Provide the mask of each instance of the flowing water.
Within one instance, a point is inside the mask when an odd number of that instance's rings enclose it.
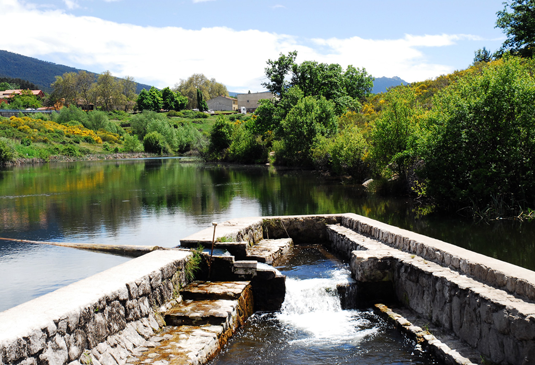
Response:
[[[327,178],[313,172],[258,166],[232,166],[220,164],[185,163],[175,158],[61,163],[0,169],[0,237],[47,241],[146,245],[177,246],[181,238],[211,226],[211,222],[243,217],[278,215],[342,213],[352,212],[424,234],[531,269],[535,269],[535,224],[518,225],[506,222],[478,225],[452,217],[419,217],[410,201],[402,198],[387,198],[365,193],[360,185]],[[5,241],[0,240],[0,311],[4,310],[124,262],[127,258],[66,248]]]
[[[281,312],[274,314],[254,314],[246,324],[232,339],[224,351],[213,360],[212,365],[235,364],[348,364],[435,364],[431,358],[418,350],[414,343],[404,338],[395,330],[384,322],[371,311],[349,310],[342,310],[336,288],[337,284],[345,284],[351,280],[347,266],[325,254],[321,247],[307,246],[297,246],[278,269],[287,276],[286,285],[287,293]]]

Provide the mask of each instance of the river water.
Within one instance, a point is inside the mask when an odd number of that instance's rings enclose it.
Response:
[[[210,226],[212,221],[221,222],[232,218],[267,215],[338,213],[353,212],[424,234],[531,269],[535,269],[535,225],[501,222],[491,225],[477,224],[454,217],[418,217],[411,202],[405,199],[385,198],[365,193],[357,184],[341,184],[339,179],[328,179],[314,172],[272,168],[264,166],[235,166],[184,162],[176,158],[63,163],[0,169],[0,237],[48,241],[175,246],[179,244],[179,239]],[[122,257],[58,247],[0,241],[0,312],[7,309],[128,260]]]

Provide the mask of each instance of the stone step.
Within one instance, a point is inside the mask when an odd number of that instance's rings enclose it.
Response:
[[[247,252],[247,258],[255,260],[264,263],[271,264],[284,255],[288,252],[290,248],[293,244],[293,240],[290,238],[285,238],[283,239],[265,239],[252,246],[248,247]]]
[[[185,300],[216,300],[220,299],[229,300],[235,300],[239,299],[245,289],[250,285],[250,281],[235,281],[213,282],[203,282],[197,281],[189,284],[181,291],[182,298]]]
[[[182,325],[193,325],[198,326],[207,324],[214,325],[226,325],[231,318],[234,311],[235,312],[238,304],[237,300],[226,300],[220,299],[218,300],[187,300],[172,308],[165,313],[165,321],[167,325],[181,326]]]

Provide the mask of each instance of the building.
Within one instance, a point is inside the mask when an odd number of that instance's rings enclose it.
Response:
[[[2,98],[6,99],[11,97],[14,95],[19,95],[25,90],[19,89],[15,90],[10,90],[0,91],[0,98]],[[43,91],[41,90],[30,90],[34,96],[41,97],[41,98],[45,96]]]
[[[225,96],[218,96],[207,101],[207,104],[209,109],[215,111],[234,111],[238,110],[238,102],[236,99]]]
[[[248,113],[254,112],[259,105],[259,100],[264,99],[271,99],[275,97],[271,92],[267,91],[266,92],[250,93],[242,94],[238,94],[237,97],[238,104],[238,108],[245,107]]]

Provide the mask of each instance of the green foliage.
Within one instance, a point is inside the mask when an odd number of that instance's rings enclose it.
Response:
[[[143,144],[139,140],[136,136],[132,136],[128,134],[125,134],[124,137],[123,143],[123,147],[122,151],[127,152],[143,152],[144,150]]]
[[[152,110],[152,105],[153,105],[151,96],[147,90],[143,89],[139,94],[136,103],[136,110],[141,111],[148,111]]]
[[[368,176],[369,172],[368,164],[364,160],[368,145],[361,132],[356,126],[351,126],[342,131],[334,137],[328,138],[323,136],[318,138],[312,150],[313,164],[321,169],[331,170],[340,175],[350,175],[355,178],[362,180]]]
[[[12,145],[8,142],[8,140],[4,138],[0,138],[0,163],[5,163],[14,160],[15,156],[15,150]]]
[[[478,49],[474,54],[474,64],[478,63],[479,62],[489,62],[492,60],[493,56],[491,52],[484,47],[482,49]]]
[[[76,146],[72,145],[67,145],[65,146],[64,146],[61,152],[62,154],[66,156],[77,157],[81,155],[80,151],[79,150]]]
[[[210,134],[210,150],[217,153],[229,147],[232,141],[232,133],[233,127],[231,123],[227,121],[224,117],[218,116]]]
[[[203,149],[206,142],[201,133],[190,123],[185,123],[178,127],[176,131],[177,144],[177,148],[179,152],[186,152],[192,150],[197,150],[199,151]]]
[[[200,266],[202,262],[203,247],[200,246],[195,249],[191,249],[192,254],[188,259],[185,265],[184,272],[187,282],[195,280],[195,274],[200,270]]]
[[[197,89],[197,107],[201,113],[208,110],[208,107],[206,102],[204,99],[202,91],[199,89]]]
[[[228,152],[228,158],[230,161],[242,163],[253,163],[266,160],[267,155],[267,151],[264,147],[259,136],[258,138],[248,129],[244,123],[239,123],[234,127]]]
[[[167,122],[167,117],[163,114],[159,114],[155,112],[146,110],[142,112],[144,113],[137,114],[133,116],[130,122],[133,134],[138,135],[142,140],[147,133],[147,127],[149,123],[155,120],[161,120]]]
[[[158,132],[154,131],[149,133],[144,137],[143,141],[144,151],[151,153],[163,154],[168,153],[169,149],[166,142],[165,137]]]
[[[192,109],[198,107],[197,90],[201,91],[204,100],[208,100],[221,95],[228,96],[228,92],[225,86],[214,79],[215,78],[209,79],[203,74],[194,74],[187,79],[181,80],[179,84],[175,86],[175,91],[179,92],[182,96],[187,98],[187,103],[184,108]]]
[[[71,121],[75,121],[79,122],[85,126],[88,122],[88,117],[87,113],[82,110],[83,109],[78,108],[74,105],[70,105],[70,106],[66,108],[62,108],[57,118],[56,123],[65,124]]]
[[[435,106],[428,118],[426,131],[421,148],[421,155],[425,162],[425,166],[422,175],[427,182],[427,191],[439,204],[442,208],[456,208],[471,205],[482,209],[494,200],[502,200],[511,206],[533,204],[535,196],[535,80],[530,74],[529,65],[514,57],[485,68],[482,73],[467,76],[445,90],[436,97],[434,102]]]
[[[151,108],[150,110],[157,112],[158,112],[162,109],[163,103],[162,96],[160,91],[154,87],[151,87],[148,93],[149,93],[151,101]]]
[[[32,144],[32,140],[30,138],[26,137],[24,137],[21,141],[21,145],[26,146],[30,146]]]
[[[118,127],[114,123],[110,122],[107,116],[107,113],[102,111],[93,111],[88,113],[88,119],[82,124],[87,128],[95,131],[104,130],[111,133],[118,133],[119,131]]]
[[[503,3],[505,8],[501,11],[497,12],[498,18],[496,22],[496,27],[502,29],[505,33],[507,37],[506,41],[502,44],[502,52],[509,51],[514,54],[518,54],[524,57],[533,57],[535,50],[535,0],[510,0]]]
[[[284,134],[283,138],[285,147],[283,158],[288,162],[300,164],[307,164],[311,162],[310,150],[316,139],[322,136],[333,136],[337,131],[337,121],[333,103],[322,97],[318,99],[311,96],[301,98],[298,102],[290,111],[282,123],[282,127]]]
[[[265,73],[267,78],[269,82],[262,83],[262,86],[269,90],[273,94],[282,98],[285,92],[289,86],[286,80],[287,75],[291,70],[297,56],[297,51],[292,51],[294,52],[289,52],[287,56],[281,53],[278,59],[273,61],[269,60],[267,61],[268,67],[265,68]]]
[[[154,119],[147,125],[147,135],[153,132],[158,132],[165,140],[167,145],[173,150],[177,150],[179,146],[178,145],[178,141],[175,128],[173,128],[169,123],[166,117],[162,118]],[[170,151],[166,151],[167,154]]]
[[[377,119],[371,133],[371,153],[373,158],[380,170],[388,167],[400,176],[404,178],[415,156],[415,141],[418,128],[418,121],[423,112],[417,103],[416,94],[411,87],[401,86],[389,91],[383,98],[386,102],[379,119]]]

